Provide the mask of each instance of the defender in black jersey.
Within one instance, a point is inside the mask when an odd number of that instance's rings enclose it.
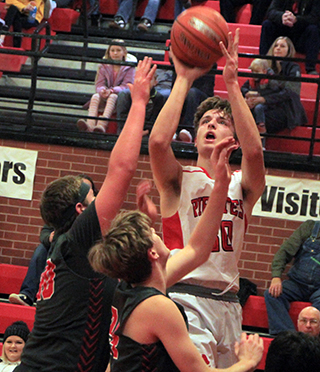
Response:
[[[169,259],[170,251],[150,226],[151,219],[139,211],[120,214],[114,221],[103,241],[92,248],[89,254],[89,261],[96,271],[121,280],[116,289],[112,309],[112,319],[110,327],[111,365],[111,372],[174,372],[179,371],[186,372],[215,371],[207,366],[191,340],[182,314],[175,303],[165,295],[166,289],[192,270],[206,261],[210,254],[211,246],[210,242],[214,241],[219,228],[231,175],[228,163],[230,152],[235,148],[235,139],[228,137],[215,146],[212,156],[216,177],[216,181],[203,215],[193,232],[187,245]],[[244,372],[253,369],[261,359],[263,350],[263,343],[258,335],[250,335],[248,339],[243,333],[241,343],[235,347],[240,361],[224,371],[231,372]],[[137,203],[147,212],[154,208],[151,201],[146,194],[137,193],[143,201]]]
[[[32,371],[73,372],[78,371],[105,372],[110,356],[108,341],[108,332],[111,316],[111,303],[116,281],[93,271],[88,262],[87,254],[91,246],[97,242],[107,231],[112,220],[120,210],[136,168],[141,145],[146,105],[149,99],[150,83],[157,67],[151,67],[152,59],[146,57],[143,61],[139,61],[134,84],[131,88],[132,104],[127,121],[111,154],[106,177],[95,202],[92,189],[77,177],[67,176],[55,181],[49,185],[42,196],[41,207],[42,216],[46,223],[56,229],[45,271],[41,278],[34,328],[25,346],[21,365],[16,368],[17,372]]]

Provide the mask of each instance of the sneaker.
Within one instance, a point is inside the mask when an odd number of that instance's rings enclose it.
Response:
[[[182,129],[179,133],[178,135],[178,139],[183,142],[191,143],[192,141],[192,137],[191,133],[187,130],[186,129]]]
[[[77,126],[80,131],[91,132],[92,132],[93,127],[92,129],[87,122],[83,119],[79,119],[77,122]]]
[[[117,16],[117,18],[116,16],[112,22],[110,22],[109,27],[111,28],[124,29],[126,25],[126,24],[122,17]]]
[[[26,295],[22,294],[16,294],[14,293],[9,296],[9,302],[13,304],[16,304],[26,306],[32,306],[27,302],[31,302],[30,301]]]
[[[137,27],[140,31],[145,32],[146,32],[152,27],[152,23],[147,19],[145,18],[143,19],[142,19],[140,23],[139,23]]]
[[[45,0],[44,5],[44,19],[49,19],[51,16],[53,11],[56,7],[57,5],[55,1],[53,0]]]
[[[106,132],[106,128],[104,126],[100,125],[96,125],[93,130],[93,132],[100,133],[104,133]]]

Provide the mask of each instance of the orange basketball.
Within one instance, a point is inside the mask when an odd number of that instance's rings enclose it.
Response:
[[[228,25],[220,13],[211,8],[204,6],[195,6],[183,11],[174,22],[171,31],[171,44],[172,50],[176,57],[191,66],[204,67],[208,67],[212,65],[222,57],[222,53],[219,44],[221,40],[227,48],[228,42],[228,34],[229,30]]]

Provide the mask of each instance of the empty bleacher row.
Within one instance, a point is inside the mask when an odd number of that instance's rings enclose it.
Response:
[[[26,322],[30,330],[33,328],[35,312],[36,308],[27,306],[15,305],[7,302],[8,296],[12,293],[19,293],[20,287],[27,271],[27,267],[16,265],[4,264],[0,264],[0,340],[1,340],[6,328],[17,320],[22,320]],[[264,343],[264,352],[263,357],[256,370],[264,370],[265,361],[268,348],[273,338],[268,333],[268,320],[266,308],[263,296],[255,296],[251,295],[248,299],[243,308],[243,320],[242,322],[243,330],[250,333],[255,332],[260,333]],[[296,325],[298,315],[303,308],[310,305],[310,303],[302,302],[292,302],[289,314]],[[0,351],[2,346],[0,342]]]

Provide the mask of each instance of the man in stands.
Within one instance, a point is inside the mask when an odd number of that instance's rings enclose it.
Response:
[[[309,306],[301,310],[298,317],[298,331],[301,332],[306,333],[313,336],[319,336],[320,332],[320,311],[316,308],[312,306]]]
[[[279,250],[275,255],[271,266],[272,274],[272,279],[269,289],[265,291],[264,295],[268,314],[269,332],[271,335],[275,335],[284,330],[295,330],[295,327],[288,312],[290,307],[290,302],[297,301],[311,302],[316,309],[320,309],[320,222],[316,222],[312,220],[307,220],[299,226],[297,230],[282,244]],[[294,262],[288,274],[289,279],[282,282],[281,276],[284,271],[286,266],[295,257]]]
[[[269,6],[270,6],[271,0],[220,0],[220,11],[222,15],[228,23],[236,23],[236,16],[237,10],[241,7],[246,4],[252,4],[252,9],[250,21],[250,24],[257,25],[261,25],[264,20]]]
[[[318,56],[320,45],[320,36],[319,32],[320,22],[320,0],[302,0],[298,1],[290,0],[273,0],[268,11],[267,20],[263,22],[261,31],[260,48],[260,55],[266,55],[270,47],[276,38],[280,36],[288,36],[292,41],[296,50],[300,53],[306,54],[306,60],[305,65],[307,74],[314,75],[318,75],[316,68],[316,61]]]

